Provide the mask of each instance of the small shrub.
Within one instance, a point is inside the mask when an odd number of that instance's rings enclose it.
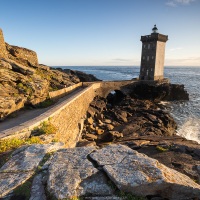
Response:
[[[0,154],[0,168],[10,159],[12,152],[13,151],[7,151],[9,152],[1,153]]]
[[[47,122],[42,122],[40,126],[34,129],[34,132],[36,132],[36,135],[39,135],[48,134],[46,135],[51,134],[55,134],[57,130],[57,128],[52,124],[48,121],[49,122],[45,121]]]
[[[126,193],[122,191],[120,191],[118,195],[120,197],[123,199],[128,200],[145,200],[145,198],[143,197],[139,197],[134,195],[130,193]]]
[[[46,99],[46,100],[38,104],[40,105],[36,106],[40,108],[45,108],[50,106],[54,104],[55,102],[54,101],[50,99]]]
[[[26,140],[25,141],[26,144],[38,144],[42,143],[42,142],[39,137],[34,136]]]
[[[51,81],[51,75],[46,73],[47,72],[40,69],[37,69],[36,72],[37,76],[38,75],[43,79],[45,79],[49,81],[50,79]]]
[[[24,140],[16,139],[4,139],[6,140],[1,140],[0,143],[0,153],[4,152],[11,149],[18,148],[18,147],[23,145],[24,144]]]
[[[165,152],[169,150],[168,148],[164,148],[164,147],[158,145],[157,147],[156,145],[156,149],[161,152]]]
[[[54,138],[52,141],[53,142],[59,142],[59,139]]]
[[[26,181],[26,182],[19,186],[15,189],[14,188],[13,194],[14,194],[11,198],[11,200],[19,199],[28,200],[30,199],[31,193],[31,189],[33,177],[31,177],[31,178]]]
[[[17,86],[18,88],[23,89],[23,87],[24,87],[22,83],[18,83]]]
[[[17,138],[12,139],[8,139],[0,140],[0,153],[2,153],[12,149],[15,149],[23,145],[28,144],[35,144],[37,143],[42,144],[42,140],[41,142],[40,138],[36,137],[30,137],[32,138],[22,139],[15,139]]]
[[[42,170],[42,166],[46,163],[47,159],[48,161],[49,159],[54,153],[55,152],[51,152],[46,154],[45,155],[42,160],[39,164],[36,170],[36,173],[38,173]]]
[[[19,97],[19,94],[18,93],[14,93],[13,96],[14,97]]]

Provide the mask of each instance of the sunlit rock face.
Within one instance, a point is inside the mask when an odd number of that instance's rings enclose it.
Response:
[[[2,30],[0,28],[0,120],[4,120],[7,116],[16,111],[17,111],[27,105],[33,107],[47,99],[50,91],[58,90],[75,84],[80,82],[80,78],[84,77],[84,81],[91,81],[91,76],[83,73],[80,74],[70,70],[54,69],[44,65],[38,64],[37,53],[31,50],[21,47],[14,46],[7,43],[5,43]]]
[[[1,29],[0,30],[0,58],[3,57],[3,58],[7,58],[7,53],[6,46],[4,40],[3,33]]]

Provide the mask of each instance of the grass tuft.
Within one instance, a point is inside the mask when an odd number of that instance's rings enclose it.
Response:
[[[39,127],[37,127],[33,130],[35,134],[36,133],[35,135],[39,135],[48,134],[46,135],[55,134],[57,132],[57,128],[51,123],[48,121],[44,121],[46,122],[42,122]]]
[[[162,147],[158,145],[157,147],[156,145],[156,149],[161,152],[165,152],[170,150],[167,148]]]
[[[25,139],[15,139],[17,138],[12,139],[8,139],[0,140],[0,153],[1,153],[5,152],[9,150],[15,149],[23,145],[30,144],[42,144],[42,142],[39,137],[37,137],[33,136],[33,137]]]

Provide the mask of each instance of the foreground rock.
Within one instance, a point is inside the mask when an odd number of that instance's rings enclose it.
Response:
[[[0,172],[0,197],[4,197],[6,195],[14,189],[22,184],[27,180],[34,174],[36,169],[46,154],[59,149],[63,147],[63,143],[51,143],[53,144],[42,145],[38,145],[38,144],[20,148],[13,153],[11,159],[1,167]]]
[[[84,147],[82,148],[66,149],[60,151],[55,154],[53,159],[51,160],[51,164],[49,168],[48,189],[57,199],[73,198],[74,197],[91,195],[94,196],[112,196],[113,192],[112,188],[108,185],[108,181],[106,176],[103,173],[93,166],[93,163],[89,161],[88,157],[91,152],[96,149],[92,147]]]
[[[103,166],[104,170],[110,178],[120,190],[131,193],[136,195],[145,196],[158,196],[170,199],[189,199],[196,198],[200,197],[200,186],[188,177],[172,169],[168,168],[157,161],[135,151],[134,151],[127,147],[120,145],[111,145],[107,146],[100,150],[91,154],[91,158],[97,162],[99,166]]]
[[[32,200],[39,199],[43,200],[48,199],[73,199],[77,197],[83,197],[87,199],[146,199],[153,200],[157,199],[164,200],[164,199],[177,200],[198,199],[200,196],[200,186],[187,176],[165,166],[159,162],[124,145],[108,145],[101,149],[93,147],[81,147],[68,149],[64,149],[61,143],[55,143],[47,145],[33,145],[21,148],[14,152],[12,157],[0,170],[0,198],[5,199],[30,199]],[[19,188],[28,182],[32,184],[24,190]],[[44,160],[45,153],[52,152],[50,156]]]

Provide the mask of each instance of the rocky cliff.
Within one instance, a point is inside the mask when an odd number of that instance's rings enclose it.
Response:
[[[139,82],[136,84],[132,84],[127,87],[124,88],[124,90],[127,90],[131,92],[130,96],[134,98],[142,99],[146,99],[156,101],[174,101],[185,100],[189,100],[189,95],[185,89],[184,90],[184,85],[174,84],[169,83],[168,79],[165,79],[161,81],[146,82],[144,81]]]
[[[43,101],[47,99],[49,91],[57,90],[72,85],[81,81],[83,81],[83,74],[86,81],[94,81],[98,79],[96,79],[83,73],[82,74],[79,79],[79,73],[70,70],[54,69],[44,65],[38,64],[38,60],[36,52],[25,48],[10,45],[4,42],[3,34],[0,29],[0,120],[2,120],[11,113],[20,109],[27,105],[34,106]]]

